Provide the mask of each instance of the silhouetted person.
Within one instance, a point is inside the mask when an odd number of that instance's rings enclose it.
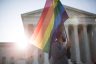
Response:
[[[63,37],[62,32],[59,32],[56,37],[57,38],[55,42],[52,43],[51,57],[51,64],[68,64],[68,60],[67,56],[66,52],[67,54],[67,49],[65,43],[66,45],[66,38]]]

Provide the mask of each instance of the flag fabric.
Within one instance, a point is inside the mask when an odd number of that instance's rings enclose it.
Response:
[[[48,52],[50,48],[51,43],[50,42],[54,41],[56,34],[58,34],[58,31],[60,31],[59,26],[65,23],[63,22],[66,21],[68,18],[68,16],[63,6],[59,0],[46,0],[46,3],[41,15],[40,19],[39,20],[35,30],[34,31],[32,36],[31,41],[32,44],[46,52]]]

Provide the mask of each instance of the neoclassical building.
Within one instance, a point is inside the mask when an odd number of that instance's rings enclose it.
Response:
[[[71,48],[70,50],[71,54],[71,58],[72,62],[76,62],[78,64],[82,64],[80,63],[85,64],[92,64],[96,62],[96,14],[95,14],[81,10],[67,6],[64,5],[65,8],[68,14],[69,18],[64,24],[65,26],[68,38],[69,42],[70,40]],[[26,34],[30,36],[27,36],[30,38],[31,36],[29,35],[31,35],[38,22],[39,19],[42,12],[42,9],[40,9],[38,10],[33,11],[26,13],[22,14],[21,17],[22,15],[22,20],[24,24]],[[46,56],[45,58],[48,56],[44,55]]]

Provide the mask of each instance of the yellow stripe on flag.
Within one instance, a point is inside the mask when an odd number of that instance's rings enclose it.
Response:
[[[37,45],[37,47],[38,47],[42,49],[45,45],[47,43],[48,39],[50,37],[50,33],[51,33],[54,24],[53,24],[54,23],[54,8],[56,6],[56,4],[53,5],[52,3],[52,6],[50,8],[46,16],[46,19],[44,20],[44,22],[49,20],[50,23],[49,23],[48,28],[47,27],[45,32],[42,32],[42,29],[41,28],[39,34],[37,35],[37,38],[34,39],[36,40],[36,45]],[[49,17],[51,11],[52,12],[53,10],[52,17]],[[41,35],[44,34],[44,36]],[[49,18],[48,17],[49,17]],[[50,20],[49,19],[50,19]],[[44,26],[43,26],[44,27]],[[35,44],[35,43],[34,43]]]
[[[47,29],[46,30],[45,34],[41,42],[40,41],[41,44],[40,45],[42,49],[43,49],[49,38],[53,28],[54,24],[54,13],[51,20],[51,21]]]

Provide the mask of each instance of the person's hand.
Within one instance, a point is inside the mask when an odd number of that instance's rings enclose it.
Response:
[[[70,40],[67,40],[67,44],[66,45],[67,47],[71,47],[71,43]]]

